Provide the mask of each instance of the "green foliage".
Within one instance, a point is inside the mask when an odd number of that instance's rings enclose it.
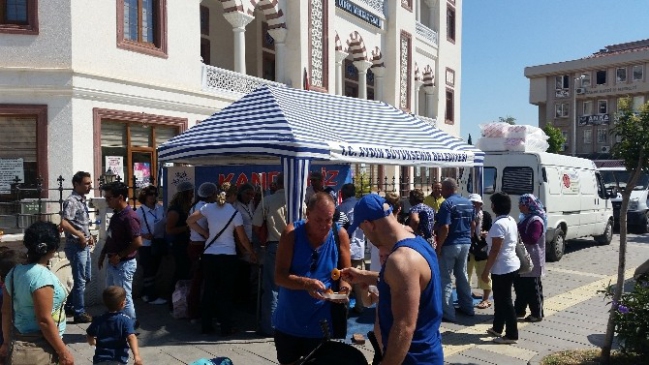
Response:
[[[547,142],[548,142],[549,146],[546,152],[557,153],[561,152],[562,148],[565,144],[566,140],[562,133],[560,129],[555,127],[548,122],[543,129],[543,130],[549,138]]]
[[[508,115],[509,116],[503,117],[499,117],[498,121],[496,122],[506,123],[511,125],[515,125],[516,123],[516,118],[513,117]]]
[[[361,173],[353,178],[353,182],[355,186],[356,193],[356,197],[359,198],[367,194],[371,193],[372,189],[372,184],[371,177],[366,173]]]
[[[631,355],[636,355],[649,356],[649,275],[644,273],[636,282],[632,291],[622,295],[619,301],[613,300],[610,304],[615,328],[620,344],[621,351],[626,354]],[[613,290],[610,286],[606,292],[606,298],[613,298]]]
[[[646,171],[649,167],[649,134],[649,103],[643,105],[642,109],[638,114],[631,109],[631,103],[629,98],[623,98],[620,103],[620,111],[616,118],[614,127],[611,133],[616,137],[620,137],[621,141],[616,143],[612,149],[612,154],[614,158],[623,160],[628,171],[632,171],[640,164],[641,168]]]

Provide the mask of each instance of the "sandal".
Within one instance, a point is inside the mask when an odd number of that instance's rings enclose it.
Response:
[[[491,302],[487,300],[482,300],[478,305],[477,303],[476,308],[481,309],[485,309],[490,308],[492,304]]]

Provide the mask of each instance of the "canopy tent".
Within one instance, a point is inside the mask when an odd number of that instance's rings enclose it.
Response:
[[[485,156],[481,151],[413,116],[382,102],[353,98],[276,86],[262,86],[209,118],[158,147],[158,159],[162,162],[175,162],[199,165],[215,164],[217,157],[224,159],[219,163],[265,163],[281,161],[285,177],[285,190],[287,197],[289,221],[299,220],[307,183],[310,161],[315,160],[343,162],[444,167],[481,167]]]

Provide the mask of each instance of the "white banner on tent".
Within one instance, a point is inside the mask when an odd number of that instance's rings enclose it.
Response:
[[[436,150],[420,150],[401,148],[397,148],[351,144],[328,143],[332,159],[335,160],[357,163],[395,164],[414,165],[449,166],[457,167],[458,166],[473,166],[474,162],[474,156],[472,152],[466,151]]]
[[[196,184],[195,173],[195,167],[191,166],[175,166],[167,168],[166,175],[166,179],[165,183],[166,195],[169,202],[176,192],[177,186],[179,184],[186,181],[190,182],[195,185]]]

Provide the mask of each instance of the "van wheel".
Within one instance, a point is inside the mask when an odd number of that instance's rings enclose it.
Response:
[[[565,234],[561,228],[557,228],[554,239],[547,245],[546,256],[546,261],[551,262],[559,261],[562,257],[565,251]]]
[[[594,236],[595,241],[599,244],[602,245],[608,245],[611,243],[613,234],[613,221],[609,220],[606,226],[606,228],[604,234],[598,236]]]
[[[648,212],[646,213],[645,213],[641,221],[640,225],[638,225],[638,232],[641,234],[649,233],[649,216],[648,218],[649,212]]]

